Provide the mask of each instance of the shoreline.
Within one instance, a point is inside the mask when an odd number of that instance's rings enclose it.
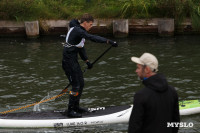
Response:
[[[126,37],[129,35],[135,35],[140,34],[138,35],[149,34],[160,35],[159,30],[160,25],[159,22],[162,21],[167,24],[165,24],[165,29],[170,27],[168,23],[164,22],[169,19],[163,18],[155,18],[151,19],[95,19],[93,25],[92,29],[91,27],[90,33],[95,34],[107,36],[108,35],[112,35],[118,37]],[[45,35],[57,35],[66,34],[68,30],[68,25],[70,20],[44,20],[40,21],[27,21],[23,22],[11,21],[0,21],[0,37],[11,36],[24,36],[33,37],[33,38]],[[192,24],[190,19],[187,19],[177,27],[174,24],[174,19],[170,19],[173,23],[172,26],[172,30],[168,31],[162,31],[164,32],[164,36],[182,35],[189,34],[200,34],[200,31],[196,31],[192,28]],[[29,29],[31,33],[35,28],[37,33],[32,35],[28,35],[27,31],[27,24],[25,23],[33,23],[31,22],[36,22],[37,26],[31,24],[31,26]],[[124,31],[125,27],[127,29]],[[116,27],[115,29],[115,25],[117,25]]]

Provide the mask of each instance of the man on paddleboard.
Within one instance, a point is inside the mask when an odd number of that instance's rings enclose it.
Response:
[[[79,54],[82,60],[86,63],[88,67],[86,68],[91,69],[92,67],[92,63],[90,63],[86,54],[85,47],[84,48],[85,39],[100,43],[106,43],[110,44],[115,47],[119,46],[118,45],[117,43],[113,41],[99,36],[93,35],[86,33],[91,29],[94,20],[93,17],[88,14],[84,14],[80,20],[80,24],[78,20],[74,19],[69,23],[70,30],[68,32],[66,38],[66,43],[64,46],[63,55],[62,66],[69,81],[72,86],[72,90],[69,97],[68,111],[67,114],[70,117],[74,117],[79,118],[77,117],[82,117],[81,113],[87,111],[86,109],[80,107],[79,104],[80,98],[83,90],[84,84],[83,74],[80,66],[78,62],[78,54]]]
[[[144,53],[140,58],[136,57],[132,57],[131,60],[137,64],[136,72],[138,76],[142,81],[145,87],[137,92],[134,96],[134,104],[132,112],[130,117],[129,124],[128,132],[131,133],[178,133],[178,127],[167,127],[167,123],[172,122],[180,122],[179,110],[178,97],[176,90],[172,86],[168,85],[168,83],[164,75],[157,73],[158,69],[158,62],[157,58],[153,55],[149,53]]]

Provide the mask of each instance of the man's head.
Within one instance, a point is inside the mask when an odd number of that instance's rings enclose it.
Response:
[[[89,31],[92,27],[94,20],[92,16],[86,13],[85,15],[84,13],[80,20],[81,25],[80,23],[80,25],[85,28],[86,31]]]
[[[149,53],[144,53],[140,58],[136,57],[132,57],[131,60],[137,64],[136,72],[139,78],[142,79],[147,78],[155,74],[158,70],[158,62],[157,58],[153,55]]]

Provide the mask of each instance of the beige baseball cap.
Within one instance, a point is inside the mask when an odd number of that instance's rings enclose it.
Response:
[[[141,57],[137,58],[139,57],[131,57],[131,60],[134,62],[138,64],[145,65],[151,68],[152,71],[157,72],[158,70],[158,62],[157,58],[153,55],[149,53],[144,53]]]

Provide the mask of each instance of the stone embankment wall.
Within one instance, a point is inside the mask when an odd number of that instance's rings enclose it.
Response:
[[[107,19],[96,19],[90,32],[94,34],[105,35],[113,35],[116,37],[127,37],[128,35],[139,34],[157,34],[163,36],[171,36],[175,34],[186,34],[184,33],[191,34],[196,33],[192,27],[191,22],[189,19],[182,23],[178,29],[175,29],[174,19],[164,19],[156,18],[154,19],[119,19],[115,20]],[[0,21],[0,36],[20,36],[37,37],[41,35],[53,35],[66,34],[68,30],[68,26],[69,22],[68,20],[43,20],[41,21],[27,21],[23,22],[9,21]]]

